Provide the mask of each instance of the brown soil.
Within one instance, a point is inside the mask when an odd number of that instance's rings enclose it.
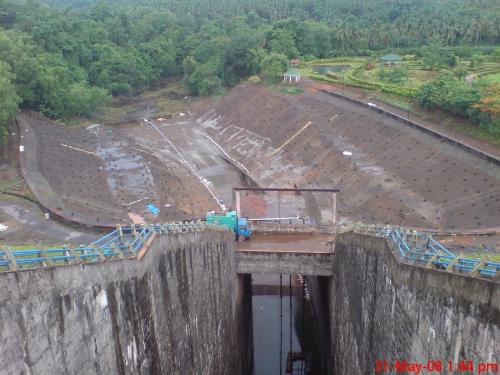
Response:
[[[431,129],[445,134],[461,142],[500,158],[500,147],[485,140],[470,136],[459,129],[474,126],[462,118],[439,111],[430,111],[424,110],[418,107],[413,107],[410,114],[410,118]],[[320,83],[313,81],[305,81],[305,85],[311,93],[316,89],[321,88],[338,92],[346,96],[367,102],[376,103],[379,107],[384,108],[403,117],[408,117],[408,112],[389,103],[380,100],[376,98],[375,93],[359,88],[326,83]]]
[[[263,186],[337,187],[341,189],[338,209],[342,220],[355,220],[427,228],[456,230],[469,229],[482,229],[500,226],[500,169],[484,160],[424,133],[405,125],[397,120],[347,101],[308,89],[300,96],[288,96],[261,86],[245,84],[234,89],[210,110],[200,114],[199,122],[232,156],[251,170],[252,177]],[[309,122],[313,124],[276,152],[280,147]],[[344,157],[343,151],[353,152],[352,158]]]
[[[149,222],[175,220],[203,216],[207,210],[216,208],[216,203],[195,177],[173,156],[163,155],[161,160],[150,152],[144,152],[141,144],[126,132],[114,131],[113,127],[99,126],[96,135],[85,128],[71,128],[55,124],[46,119],[21,115],[18,120],[23,134],[22,142],[25,147],[25,152],[21,154],[21,169],[32,191],[40,202],[54,211],[66,217],[79,222],[96,225],[110,225],[131,223],[129,212],[139,215]],[[160,216],[153,217],[145,207],[150,202],[160,208]],[[147,197],[148,198],[134,204],[129,203]]]
[[[69,218],[89,224],[111,225],[130,222],[129,213],[139,215],[147,221],[164,221],[205,216],[206,211],[217,209],[217,204],[204,185],[188,168],[171,146],[171,141],[193,168],[209,179],[215,193],[230,201],[230,187],[241,184],[233,169],[221,166],[221,152],[218,145],[207,139],[205,131],[250,173],[251,177],[261,186],[300,187],[340,187],[338,206],[340,222],[353,220],[446,230],[482,230],[500,226],[500,169],[484,160],[372,110],[317,91],[311,86],[301,95],[291,96],[260,86],[246,84],[235,88],[217,103],[202,101],[192,103],[189,108],[197,110],[198,124],[188,114],[155,121],[159,131],[132,118],[126,123],[111,127],[99,126],[95,134],[84,128],[70,128],[55,124],[42,117],[24,115],[19,118],[25,150],[21,155],[21,167],[33,193],[45,205]],[[331,215],[331,201],[316,196],[315,213]],[[252,208],[261,216],[277,206],[273,200]],[[146,203],[154,203],[162,211],[156,219],[145,208]],[[298,211],[294,208],[283,214],[293,216]],[[352,152],[352,157],[343,156],[344,151]],[[145,197],[150,197],[135,204],[128,204]]]

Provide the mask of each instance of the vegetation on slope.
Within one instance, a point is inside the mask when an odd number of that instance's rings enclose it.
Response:
[[[263,0],[106,0],[27,0],[23,2],[0,0],[0,137],[4,137],[6,125],[15,115],[19,107],[38,110],[52,117],[66,119],[73,116],[89,116],[109,101],[111,95],[131,95],[166,77],[183,77],[186,85],[193,94],[211,95],[250,76],[259,74],[269,81],[278,80],[289,58],[299,57],[303,60],[349,55],[370,56],[376,51],[396,48],[409,54],[417,52],[421,45],[482,45],[481,54],[499,53],[492,47],[500,42],[500,11],[495,0],[326,0],[322,1],[290,0],[273,1]],[[386,77],[378,76],[380,83],[367,83],[358,70],[349,78],[360,86],[381,87],[391,94],[412,95],[412,90],[405,87],[404,77],[391,74]],[[456,53],[442,54],[443,48],[424,55],[424,63],[430,66],[453,63]],[[461,52],[475,54],[475,49],[466,46]]]
[[[409,49],[400,50],[403,55],[403,62],[398,67],[384,66],[379,60],[380,54],[362,58],[346,57],[311,61],[302,72],[311,78],[334,83],[340,83],[370,90],[379,91],[380,98],[406,110],[411,103],[418,104],[427,109],[445,111],[453,115],[468,119],[470,123],[478,126],[476,134],[480,134],[495,141],[500,140],[500,109],[498,103],[500,95],[496,78],[500,68],[500,48],[447,47],[432,45]],[[316,73],[315,68],[328,66],[339,67],[346,66],[344,73],[328,73],[323,75]]]

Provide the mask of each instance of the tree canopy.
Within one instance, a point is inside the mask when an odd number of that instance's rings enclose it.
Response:
[[[432,46],[443,46],[487,44],[494,45],[500,42],[500,11],[495,0],[324,0],[320,1],[304,0],[135,0],[27,0],[23,2],[0,0],[0,113],[0,129],[4,129],[19,107],[35,109],[53,117],[89,116],[108,101],[111,95],[126,95],[133,94],[166,77],[180,77],[193,94],[207,95],[220,92],[224,86],[233,85],[249,76],[261,73],[271,80],[278,78],[289,59],[299,57],[303,59],[323,58],[341,55],[369,55],[374,51],[393,48],[404,48],[415,54],[414,48],[429,45],[424,59],[429,66],[457,64],[455,54],[434,56]],[[404,78],[397,72],[386,78],[399,81]],[[462,47],[462,54],[474,53]]]

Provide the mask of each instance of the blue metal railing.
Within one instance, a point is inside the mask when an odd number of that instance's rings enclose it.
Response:
[[[115,259],[134,258],[155,232],[164,234],[212,230],[223,231],[227,228],[200,222],[185,222],[183,223],[157,224],[138,226],[119,227],[88,245],[79,247],[64,247],[44,249],[34,249],[16,250],[10,249],[0,250],[0,272],[4,272],[77,263],[95,263]]]
[[[410,231],[395,227],[360,224],[354,224],[339,227],[339,232],[345,232],[351,230],[358,233],[374,235],[387,238],[393,249],[406,261],[413,264],[423,265],[428,267],[480,277],[493,278],[500,275],[500,262],[493,261],[487,259],[459,257],[429,235],[421,232]]]

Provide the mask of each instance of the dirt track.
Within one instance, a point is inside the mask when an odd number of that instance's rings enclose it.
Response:
[[[342,220],[354,220],[450,230],[500,227],[500,172],[499,168],[477,157],[374,111],[319,92],[306,92],[299,96],[287,96],[260,86],[240,85],[208,112],[200,114],[199,123],[237,159],[249,169],[253,178],[262,185],[313,187],[337,187],[341,189],[339,211]],[[310,121],[311,125],[290,142],[278,153],[274,151]],[[342,155],[344,151],[352,152],[351,159]]]

